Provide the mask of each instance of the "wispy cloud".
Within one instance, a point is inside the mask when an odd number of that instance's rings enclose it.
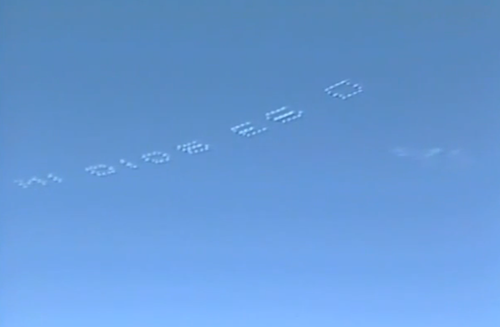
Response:
[[[424,166],[442,166],[442,165],[450,167],[454,166],[457,167],[469,167],[474,161],[471,156],[461,149],[448,149],[440,147],[422,148],[424,149],[397,146],[391,149],[390,151],[395,157],[413,159]]]

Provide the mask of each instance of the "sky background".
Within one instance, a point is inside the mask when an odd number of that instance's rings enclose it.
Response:
[[[500,189],[499,152],[500,6],[497,1],[162,1],[62,1],[4,0],[0,5],[0,268],[0,325],[8,327],[147,327],[255,326],[376,327],[496,327],[500,325],[499,236]],[[433,157],[427,160],[396,157],[389,150],[397,145],[423,151],[428,148],[463,149],[462,155],[453,158]],[[346,102],[326,96],[322,89],[345,78],[363,84],[364,92]],[[141,165],[137,171],[121,169],[114,176],[99,178],[85,174],[84,167],[94,164],[116,165],[121,157]],[[290,124],[273,126],[265,121],[264,113],[285,105],[304,112],[304,118]],[[15,178],[41,177],[51,171],[65,179],[62,184],[23,189],[12,183]],[[270,130],[250,140],[235,136],[229,128],[249,120]],[[192,157],[175,151],[175,145],[196,139],[211,145],[212,151]],[[156,150],[169,152],[173,159],[166,166],[140,163],[140,154]]]

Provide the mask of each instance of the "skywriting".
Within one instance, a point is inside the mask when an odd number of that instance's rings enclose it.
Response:
[[[138,170],[143,165],[165,165],[176,158],[173,154],[158,150],[141,153],[136,160],[123,158],[118,158],[116,163],[96,163],[83,167],[80,171],[92,178],[106,178],[126,170]],[[251,121],[242,121],[228,128],[229,132],[238,137],[248,139],[258,137],[270,131],[275,124],[283,125],[295,122],[303,118],[305,114],[305,110],[297,110],[290,106],[282,106],[282,107],[263,113],[267,124],[256,125]],[[446,149],[437,147],[417,150],[406,147],[394,147],[389,151],[397,157],[412,158],[423,160],[434,158],[439,156],[448,158],[452,158],[461,155],[461,149]],[[15,179],[14,184],[24,189],[36,187],[46,187],[66,182],[72,178],[52,171],[44,175]],[[323,91],[329,96],[338,100],[345,101],[363,93],[363,87],[359,84],[346,79],[326,87]],[[211,151],[211,145],[200,140],[195,139],[175,146],[176,153],[192,156],[204,154]]]

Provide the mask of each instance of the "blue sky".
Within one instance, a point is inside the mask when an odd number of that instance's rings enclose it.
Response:
[[[2,325],[12,327],[113,326],[243,326],[442,327],[499,326],[498,240],[500,208],[498,130],[500,121],[498,92],[500,71],[498,35],[500,6],[493,1],[302,1],[120,1],[5,1],[1,3],[0,66],[0,117],[1,149],[0,296]],[[346,102],[326,96],[322,89],[346,78],[363,85],[364,92]],[[463,150],[459,156],[397,157],[389,151],[397,145],[419,151],[437,147]],[[285,105],[304,112],[303,118],[286,125],[268,124],[263,114]],[[63,177],[64,183],[21,189],[12,180],[44,175],[51,172]],[[231,133],[230,127],[249,120],[270,130],[248,140]],[[194,156],[179,153],[174,146],[196,139],[210,145],[212,151]],[[154,150],[169,152],[172,161],[165,165],[142,164],[140,155]],[[101,179],[86,174],[83,168],[96,164],[116,165],[118,173]],[[137,171],[117,167],[121,157],[139,164]]]

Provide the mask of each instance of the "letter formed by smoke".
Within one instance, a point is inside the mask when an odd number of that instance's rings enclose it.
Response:
[[[14,183],[19,186],[25,189],[29,187],[36,186],[34,185],[41,186],[45,186],[47,185],[47,181],[38,177],[35,176],[25,181],[18,179],[14,180]]]
[[[44,187],[52,183],[58,183],[58,184],[63,182],[62,178],[52,173],[48,173],[45,179],[34,176],[26,181],[19,179],[14,180],[14,183],[20,187],[26,189],[33,186],[42,186]]]
[[[47,178],[49,182],[58,183],[62,183],[63,181],[64,180],[60,177],[59,177],[52,173],[49,173],[47,176]]]
[[[170,160],[170,155],[167,153],[159,151],[153,151],[143,154],[141,157],[143,161],[147,163],[158,164],[164,164],[169,162]]]
[[[346,100],[350,98],[363,92],[363,89],[361,85],[356,83],[353,83],[346,79],[341,81],[326,88],[325,91],[329,96],[343,100]]]
[[[120,159],[119,161],[120,165],[124,166],[125,167],[130,169],[134,169],[134,170],[139,168],[138,165],[135,164],[125,159]]]
[[[275,110],[273,110],[266,113],[265,114],[266,120],[279,123],[285,124],[294,121],[303,117],[304,112],[299,110],[299,111],[292,110],[288,109],[288,106],[284,106],[280,108]]]
[[[251,138],[261,134],[267,131],[269,129],[266,127],[262,127],[258,128],[254,126],[251,122],[247,122],[231,127],[231,131],[236,134],[247,138]]]
[[[208,144],[203,144],[197,141],[192,141],[186,143],[177,145],[177,150],[179,151],[190,155],[199,154],[206,152],[211,148]]]
[[[87,172],[91,175],[97,177],[104,177],[116,174],[116,169],[112,166],[107,165],[103,164],[96,164],[98,165],[94,165],[86,167],[85,170]]]

